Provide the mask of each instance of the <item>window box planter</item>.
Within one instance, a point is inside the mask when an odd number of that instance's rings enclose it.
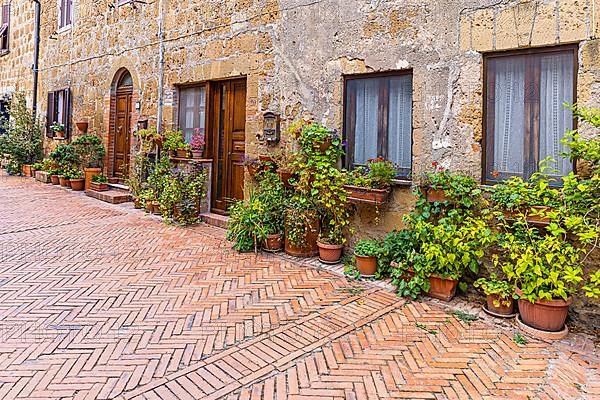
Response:
[[[538,300],[533,303],[525,299],[518,299],[518,307],[522,322],[526,325],[539,330],[550,332],[558,332],[563,330],[568,314],[569,307],[573,300],[570,296],[566,301],[561,299],[545,300]],[[523,292],[517,287],[515,291],[519,297]]]
[[[319,241],[318,240],[317,245],[319,249],[319,256],[321,261],[327,264],[337,264],[341,259],[344,247],[343,245],[326,244]]]
[[[450,202],[451,200],[450,198],[446,196],[445,191],[442,189],[437,189],[427,188],[426,197],[428,202]]]
[[[54,138],[57,139],[65,139],[65,132],[63,131],[59,131],[54,133]]]
[[[65,187],[69,187],[69,179],[62,175],[58,175],[60,186]]]
[[[51,183],[54,185],[59,185],[60,183],[59,175],[51,175],[50,178]]]
[[[269,234],[265,240],[264,247],[265,250],[271,252],[275,252],[280,251],[283,246],[283,239],[281,235],[279,234]]]
[[[99,192],[107,191],[109,190],[108,185],[107,183],[91,182],[90,185],[89,189]]]
[[[430,287],[428,294],[431,297],[445,301],[450,301],[455,295],[458,284],[458,280],[456,280],[445,278],[436,275],[432,275],[429,277]]]
[[[85,179],[81,178],[82,179],[70,179],[69,182],[71,188],[75,191],[83,191],[85,187]]]
[[[377,257],[373,256],[362,256],[355,254],[356,262],[356,266],[362,277],[371,277],[375,275],[377,268]]]
[[[388,199],[390,191],[390,189],[373,189],[348,185],[343,185],[348,194],[348,201],[355,203],[376,204],[376,205],[385,203]]]
[[[537,226],[547,226],[552,221],[549,217],[541,215],[532,215],[533,212],[537,213],[550,211],[553,208],[546,206],[533,206],[526,212],[526,221],[532,225]],[[508,220],[515,220],[520,212],[518,211],[504,211],[503,213],[505,218]]]

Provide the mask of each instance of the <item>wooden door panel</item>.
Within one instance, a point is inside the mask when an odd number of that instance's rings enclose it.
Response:
[[[122,178],[124,170],[128,164],[130,153],[131,114],[131,94],[117,94],[116,99],[116,103],[114,149],[113,176]]]

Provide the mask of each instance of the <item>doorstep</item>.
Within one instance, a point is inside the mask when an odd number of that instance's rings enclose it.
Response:
[[[100,192],[92,190],[88,190],[85,192],[87,196],[109,203],[114,204],[119,204],[129,202],[131,201],[131,197],[128,193],[124,193],[120,191],[116,190],[111,190]]]
[[[130,193],[129,188],[129,186],[123,184],[117,183],[109,183],[107,184],[110,190],[112,190],[127,194],[129,194]]]
[[[202,223],[203,222],[209,225],[214,226],[225,229],[227,229],[229,218],[229,217],[223,215],[212,213],[203,213],[199,216],[201,216]]]

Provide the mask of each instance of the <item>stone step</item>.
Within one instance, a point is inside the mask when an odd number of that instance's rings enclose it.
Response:
[[[119,204],[129,202],[131,201],[131,197],[128,193],[124,193],[120,191],[116,190],[112,190],[104,191],[100,192],[92,190],[87,190],[86,195],[91,197],[108,203],[115,204]]]
[[[227,229],[229,218],[229,217],[223,215],[212,213],[202,213],[201,216],[201,220],[205,223],[209,225],[219,227],[225,229]]]
[[[120,191],[118,192],[129,194],[129,186],[123,184],[117,183],[108,183],[108,186],[110,190],[111,190]]]

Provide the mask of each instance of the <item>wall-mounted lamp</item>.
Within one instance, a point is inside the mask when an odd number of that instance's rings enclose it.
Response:
[[[263,129],[263,133],[262,138],[259,138],[259,140],[263,140],[267,142],[267,144],[274,145],[279,143],[280,139],[280,120],[279,115],[269,111],[269,112],[264,113],[263,117],[264,119]]]
[[[49,36],[49,40],[58,40],[58,32],[54,31],[56,32],[54,32]]]
[[[146,118],[140,118],[137,123],[138,131],[140,130],[144,130],[148,129],[148,119]]]
[[[135,103],[135,107],[136,111],[138,111],[139,112],[141,108],[141,103],[140,101],[136,101]]]

